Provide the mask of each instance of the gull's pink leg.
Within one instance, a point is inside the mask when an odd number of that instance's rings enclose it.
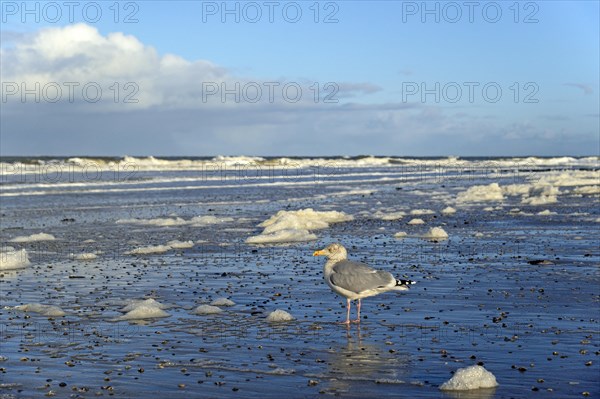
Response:
[[[357,305],[357,319],[352,321],[352,322],[356,323],[360,323],[360,314],[361,304],[361,300],[359,297]]]
[[[349,325],[350,323],[350,309],[351,303],[350,299],[347,299],[347,317],[345,322],[340,322],[340,324],[344,324]]]

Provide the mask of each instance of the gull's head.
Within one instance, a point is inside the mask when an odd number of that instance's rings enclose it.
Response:
[[[333,243],[321,250],[315,251],[312,256],[325,256],[331,260],[343,260],[347,259],[347,252],[345,248],[342,244],[338,243]]]

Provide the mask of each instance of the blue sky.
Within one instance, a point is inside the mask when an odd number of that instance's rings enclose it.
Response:
[[[471,10],[462,2],[427,2],[425,6],[434,13],[425,13],[423,2],[388,1],[286,2],[226,2],[227,9],[240,11],[222,15],[224,2],[178,1],[120,2],[116,24],[114,2],[99,2],[103,15],[94,23],[94,5],[83,1],[73,10],[75,18],[69,22],[68,9],[58,2],[63,17],[54,22],[54,8],[38,2],[39,23],[34,13],[25,14],[21,2],[3,2],[2,7],[2,112],[0,154],[179,155],[251,154],[262,155],[334,155],[338,154],[439,155],[598,155],[600,151],[599,102],[599,3],[595,1],[474,2]],[[21,98],[21,84],[31,87],[75,81],[81,85],[96,81],[103,89],[102,99],[93,105],[81,98],[51,102],[43,96],[38,104],[32,94]],[[215,93],[203,102],[203,84],[257,85],[265,89],[264,82],[278,82],[274,102],[267,101],[265,90],[257,103]],[[136,104],[115,103],[111,83],[117,82],[123,95],[128,81],[137,84]],[[288,83],[301,86],[302,94],[298,103],[285,102],[280,87]],[[312,98],[317,85],[321,94],[333,93],[334,104]],[[258,9],[263,15],[256,23],[249,22]],[[129,39],[114,38],[114,32],[123,32]],[[72,48],[64,45],[87,37]],[[123,22],[129,13],[137,22]],[[298,8],[303,14],[292,24]],[[269,7],[273,7],[273,21],[269,21]],[[33,1],[26,8],[36,10]],[[431,91],[422,97],[422,88]]]

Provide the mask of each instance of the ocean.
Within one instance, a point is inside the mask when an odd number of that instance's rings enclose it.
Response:
[[[600,397],[600,206],[600,157],[440,157],[420,158],[381,156],[339,157],[1,157],[0,162],[0,398],[112,396],[122,398],[177,397],[313,397],[318,396],[447,398]],[[345,317],[345,299],[332,292],[323,279],[323,259],[311,255],[334,241],[346,246],[350,258],[416,282],[408,292],[390,292],[363,300],[361,324],[338,325]],[[492,373],[499,386],[461,391],[439,390],[459,369],[477,365]],[[289,313],[294,320],[273,322],[266,319],[276,309]],[[471,388],[485,385],[481,377],[471,376],[464,381]]]

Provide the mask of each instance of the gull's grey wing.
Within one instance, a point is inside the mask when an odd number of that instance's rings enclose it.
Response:
[[[336,263],[332,268],[333,272],[338,273],[344,274],[365,273],[373,273],[377,271],[371,267],[364,263],[347,260],[343,260]]]
[[[396,280],[389,272],[376,270],[365,264],[346,260],[337,263],[333,268],[333,272],[330,276],[330,280],[332,284],[339,287],[352,292],[358,293],[388,286],[393,283],[395,284]]]

